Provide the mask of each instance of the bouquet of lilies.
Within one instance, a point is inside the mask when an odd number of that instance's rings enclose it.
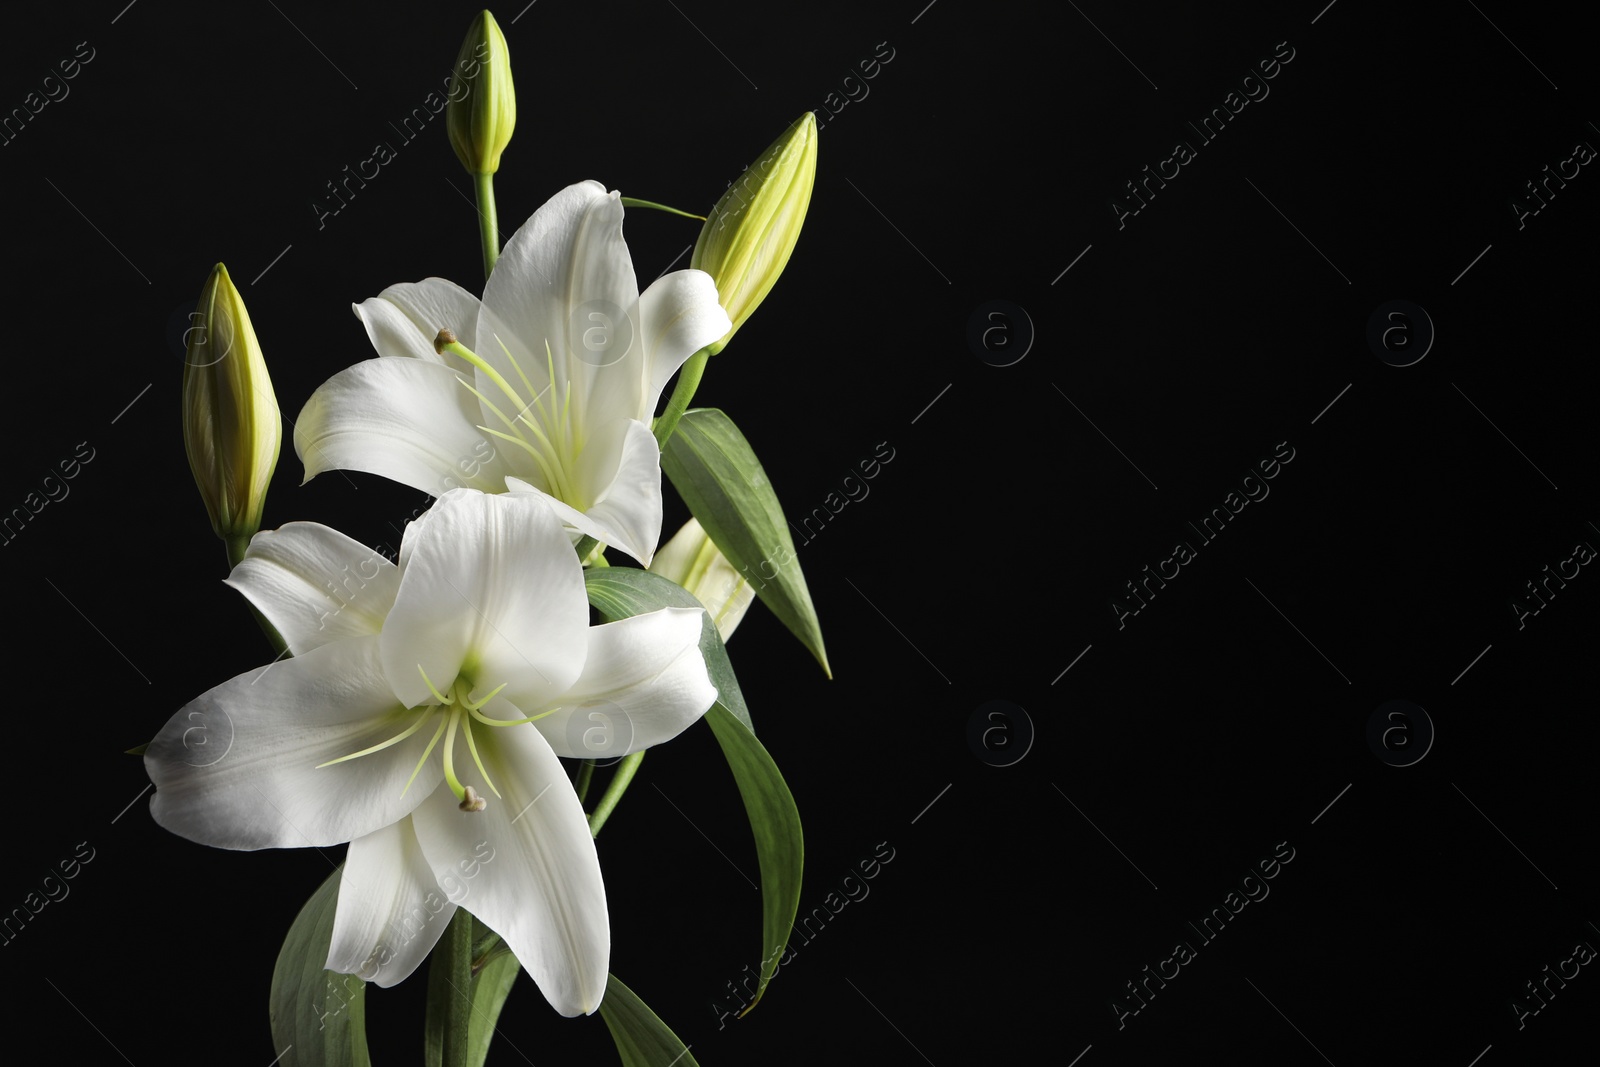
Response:
[[[150,811],[160,825],[199,844],[239,850],[349,845],[344,864],[309,898],[285,940],[272,980],[271,1025],[285,1064],[367,1064],[361,997],[368,981],[390,987],[429,965],[424,1044],[430,1065],[483,1064],[496,1018],[520,970],[562,1016],[601,1012],[625,1064],[695,1063],[673,1032],[609,971],[610,926],[595,838],[633,778],[645,751],[706,718],[738,784],[756,840],[763,888],[763,989],[777,967],[797,907],[803,842],[791,793],[754,731],[723,643],[758,596],[828,669],[820,631],[779,503],[746,439],[723,411],[688,407],[704,371],[775,284],[796,243],[814,182],[817,126],[809,113],[794,123],[706,215],[690,268],[666,274],[640,292],[622,231],[625,207],[668,210],[583,180],[559,190],[500,247],[492,184],[516,118],[506,39],[485,11],[463,43],[446,123],[453,149],[476,180],[486,281],[481,297],[439,277],[394,285],[353,307],[378,356],[340,371],[314,392],[295,422],[293,444],[308,479],[328,470],[364,470],[416,488],[435,500],[405,531],[396,561],[316,521],[259,530],[265,493],[278,459],[282,422],[259,344],[240,296],[220,264],[205,283],[188,337],[183,389],[189,461],[232,568],[227,582],[247,599],[279,657],[195,697],[141,750],[155,788]],[[695,517],[661,547],[663,471]],[[775,577],[748,578],[750,567],[786,559]]]

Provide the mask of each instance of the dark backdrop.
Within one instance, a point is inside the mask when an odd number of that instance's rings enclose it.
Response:
[[[655,753],[601,839],[614,931],[613,968],[675,1028],[702,1064],[1064,1062],[1543,1063],[1594,1032],[1596,944],[1594,655],[1600,536],[1593,447],[1595,124],[1592,44],[1570,16],[1502,2],[1431,4],[1424,16],[1377,4],[878,4],[542,3],[496,10],[513,52],[521,115],[496,188],[506,232],[567,183],[591,177],[630,194],[703,211],[788,121],[809,108],[823,120],[818,177],[804,236],[778,289],[708,373],[699,397],[740,421],[792,517],[854,498],[798,547],[836,671],[829,682],[765,609],[754,609],[730,647],[760,734],[787,775],[806,823],[806,912],[861,860],[893,850],[869,890],[802,942],[757,1012],[721,1025],[707,1003],[759,957],[755,858],[733,786],[704,726]],[[474,8],[446,3],[179,5],[111,0],[7,13],[0,109],[56,97],[4,135],[10,383],[0,507],[60,495],[8,531],[0,552],[10,624],[9,836],[0,908],[20,908],[61,860],[92,849],[69,888],[0,947],[12,1041],[41,1033],[62,1060],[268,1064],[267,983],[283,931],[342,851],[233,854],[193,846],[151,823],[141,761],[125,755],[194,695],[268,658],[225,572],[186,466],[179,425],[180,331],[210,266],[224,260],[246,298],[288,417],[329,374],[372,353],[348,305],[403,279],[480,277],[471,189],[437,121],[409,144],[390,128],[441,84]],[[361,473],[310,483],[286,446],[266,525],[311,518],[390,546],[419,495]],[[506,1006],[496,1064],[609,1061],[600,1019],[561,1021],[524,977]],[[424,980],[368,997],[379,1062],[415,1062]],[[626,230],[643,281],[677,262],[697,224],[635,211]],[[335,215],[312,206],[381,139],[397,156]],[[64,488],[46,477],[82,449],[92,456]],[[844,482],[864,458],[892,453],[870,483]],[[1233,917],[1210,939],[1197,928],[1216,908]]]

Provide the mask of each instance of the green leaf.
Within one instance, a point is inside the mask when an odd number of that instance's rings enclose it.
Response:
[[[664,1067],[668,1064],[678,1067],[698,1067],[697,1062],[684,1044],[648,1006],[614,975],[609,975],[605,995],[599,1010],[617,1046],[624,1067]]]
[[[282,1067],[370,1067],[364,1024],[364,993],[366,983],[357,977],[323,969],[328,955],[342,867],[328,877],[300,910],[280,950],[273,973],[269,1002],[271,1029]]]
[[[472,1013],[469,1020],[467,1067],[483,1067],[495,1032],[495,1025],[505,1001],[520,971],[520,965],[515,955],[506,952],[496,956],[483,966],[474,978]]]
[[[799,904],[804,851],[803,831],[794,798],[769,753],[750,731],[718,703],[705,716],[721,746],[740,791],[755,839],[762,885],[763,933],[764,950],[757,992],[741,1015],[753,1010],[779,966]]]
[[[586,570],[584,576],[589,601],[606,621],[613,621],[665,607],[684,607],[701,609],[703,626],[700,647],[706,661],[711,682],[717,689],[720,703],[738,720],[753,731],[749,713],[724,645],[710,616],[694,596],[672,581],[650,572],[628,567],[613,567]]]
[[[708,614],[704,616],[701,649],[713,648],[706,656],[712,679],[722,696],[705,717],[721,747],[738,786],[754,836],[762,882],[763,952],[760,981],[748,1011],[760,998],[780,962],[799,903],[803,862],[803,832],[794,799],[769,753],[756,738],[720,638]],[[604,618],[614,620],[665,606],[696,606],[699,602],[677,585],[655,574],[631,568],[612,568],[584,573],[589,599]],[[727,687],[719,673],[725,666]]]
[[[831,679],[831,674],[816,613],[800,567],[782,508],[751,446],[729,417],[718,409],[704,408],[687,411],[664,446],[660,464],[706,533],[739,572],[750,582],[756,594],[812,653]]]

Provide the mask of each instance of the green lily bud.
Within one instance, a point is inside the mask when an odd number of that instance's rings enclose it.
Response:
[[[676,583],[694,595],[708,611],[723,641],[729,639],[754,599],[754,589],[710,539],[696,519],[691,518],[673,538],[659,548],[652,560],[649,570]]]
[[[516,100],[506,40],[491,13],[485,9],[471,24],[458,55],[454,76],[465,84],[467,91],[461,95],[452,94],[447,110],[447,130],[454,150],[468,172],[477,175],[496,173],[501,155],[513,135],[516,117]]]
[[[280,412],[262,354],[242,298],[220,262],[205,281],[187,338],[183,375],[184,435],[190,466],[217,535],[228,543],[230,558],[237,562],[252,535],[259,529],[266,492],[278,459],[282,433]]]
[[[727,191],[708,215],[693,253],[690,266],[708,272],[715,281],[721,303],[734,325],[728,333],[709,347],[712,354],[719,352],[772,288],[792,253],[803,223],[813,187],[816,166],[818,133],[813,113],[808,112],[795,121]]]

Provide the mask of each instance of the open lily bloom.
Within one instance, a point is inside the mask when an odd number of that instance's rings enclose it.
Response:
[[[349,845],[327,967],[388,986],[408,977],[433,946],[460,905],[501,935],[555,1009],[567,1016],[595,1011],[605,990],[609,957],[609,919],[594,840],[560,757],[619,756],[674,737],[703,714],[716,697],[699,646],[701,611],[669,609],[590,627],[582,572],[563,527],[544,496],[532,493],[489,495],[463,488],[448,492],[407,529],[398,565],[319,523],[295,523],[257,534],[230,579],[282,633],[294,657],[219,685],[180,710],[149,745],[144,762],[157,788],[150,805],[157,823],[193,841],[232,849]]]
[[[438,277],[394,286],[354,307],[380,356],[337,373],[314,393],[297,421],[294,444],[310,478],[328,469],[356,469],[382,475],[436,496],[459,485],[492,492],[532,488],[548,494],[567,528],[617,547],[647,566],[659,539],[662,519],[659,450],[648,426],[667,381],[690,356],[732,328],[709,274],[693,269],[665,274],[640,294],[622,231],[623,209],[617,194],[590,180],[567,187],[534,213],[507,243],[486,285],[483,300]],[[441,329],[453,334],[456,344],[436,351]]]

